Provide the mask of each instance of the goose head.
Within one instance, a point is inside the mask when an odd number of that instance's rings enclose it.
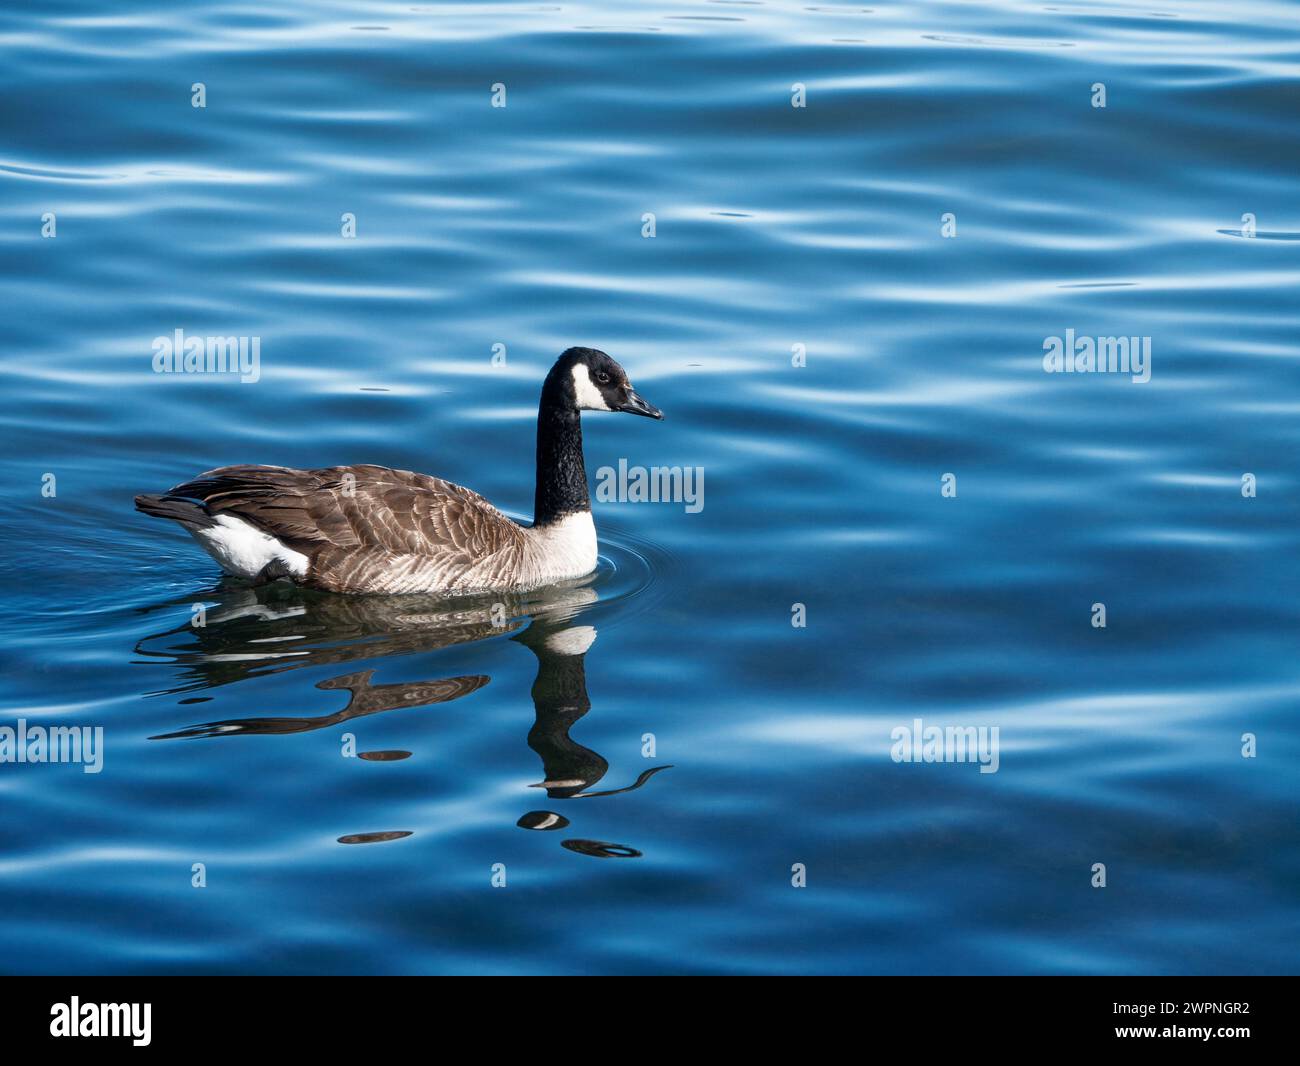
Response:
[[[634,389],[625,370],[605,352],[593,348],[573,347],[563,353],[549,373],[544,391],[553,393],[574,410],[623,412],[663,420],[663,413],[643,399]]]

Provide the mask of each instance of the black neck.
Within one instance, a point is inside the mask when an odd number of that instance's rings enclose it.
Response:
[[[544,389],[539,409],[537,438],[534,525],[541,526],[554,522],[570,514],[591,510],[583,456],[580,414],[559,390],[549,387]]]

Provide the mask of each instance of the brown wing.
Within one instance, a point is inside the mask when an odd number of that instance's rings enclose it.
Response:
[[[450,571],[471,567],[493,557],[512,556],[521,550],[524,539],[521,528],[477,493],[444,480],[412,472],[367,465],[301,470],[286,467],[245,465],[217,468],[172,489],[170,495],[201,499],[211,514],[235,514],[312,558],[324,552],[334,559],[355,553],[410,557],[427,557]]]

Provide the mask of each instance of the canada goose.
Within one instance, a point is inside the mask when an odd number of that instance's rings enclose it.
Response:
[[[370,465],[303,470],[274,466],[239,465],[210,470],[162,495],[135,496],[136,508],[148,515],[176,520],[229,574],[260,582],[286,577],[301,585],[342,593],[463,592],[532,587],[589,574],[597,563],[597,544],[583,459],[580,410],[619,411],[662,419],[662,413],[635,393],[623,368],[603,351],[578,346],[565,351],[549,372],[542,387],[538,418],[534,523],[523,528],[475,492],[436,477]]]

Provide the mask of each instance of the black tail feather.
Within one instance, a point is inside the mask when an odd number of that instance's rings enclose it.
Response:
[[[186,528],[193,530],[207,528],[215,524],[214,520],[202,504],[179,497],[147,494],[141,494],[134,498],[136,510],[151,516],[177,521]]]

